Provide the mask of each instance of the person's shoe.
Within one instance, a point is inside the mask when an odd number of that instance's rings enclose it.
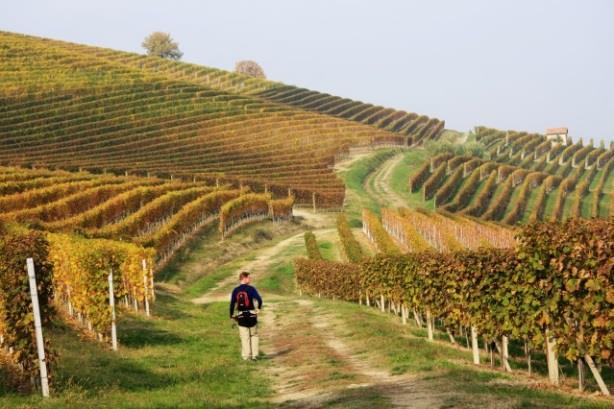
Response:
[[[250,359],[247,357],[242,357],[242,360],[247,361]]]
[[[256,361],[259,359],[256,357],[252,357],[251,359],[252,361]]]

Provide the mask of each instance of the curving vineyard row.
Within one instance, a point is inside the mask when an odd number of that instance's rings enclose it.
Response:
[[[452,251],[464,249],[477,249],[483,247],[508,248],[514,245],[514,230],[492,224],[451,214],[444,215],[440,213],[406,209],[402,208],[397,210],[382,209],[382,224],[384,228],[400,245],[406,251],[420,251],[428,249],[434,249],[438,251]]]
[[[390,255],[397,255],[402,253],[428,251],[451,252],[467,249],[474,250],[481,248],[511,248],[514,244],[514,230],[473,218],[469,218],[443,212],[432,212],[420,209],[416,210],[401,208],[396,210],[384,208],[381,211],[381,220],[373,213],[367,210],[363,210],[363,232],[368,240],[372,242],[380,253]],[[343,237],[340,233],[343,242]]]
[[[389,131],[398,134],[398,138],[391,138],[389,142],[399,142],[404,145],[416,145],[428,140],[437,138],[444,130],[445,122],[438,119],[412,113],[382,107],[311,90],[285,85],[280,85],[268,90],[257,93],[259,97],[275,102],[357,122]]]
[[[562,220],[572,217],[607,217],[611,212],[611,198],[613,182],[611,170],[614,159],[614,150],[589,146],[582,146],[581,142],[564,146],[547,141],[542,135],[500,131],[476,127],[477,138],[490,152],[490,160],[446,154],[436,156],[426,161],[410,176],[408,189],[412,192],[422,191],[424,201],[432,200],[436,208],[512,225],[539,220]]]

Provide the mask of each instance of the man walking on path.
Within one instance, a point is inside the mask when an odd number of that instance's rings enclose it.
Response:
[[[235,319],[238,323],[242,349],[242,358],[245,360],[256,360],[259,353],[259,343],[257,325],[257,314],[262,306],[262,299],[255,287],[249,285],[251,281],[250,272],[241,272],[239,276],[240,285],[235,288],[232,293],[230,303],[230,318]],[[234,316],[235,306],[236,306],[238,313],[236,317]],[[257,308],[254,303],[255,299],[258,303]]]

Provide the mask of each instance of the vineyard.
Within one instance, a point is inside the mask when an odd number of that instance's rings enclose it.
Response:
[[[583,220],[576,215],[566,216],[566,221],[534,222],[520,230],[498,223],[450,209],[429,210],[400,208],[396,209],[381,208],[378,215],[365,208],[362,215],[362,233],[378,252],[374,258],[364,257],[356,239],[360,233],[352,232],[343,215],[338,218],[337,230],[344,256],[342,262],[324,260],[309,249],[317,249],[316,237],[306,238],[308,259],[294,259],[297,281],[300,293],[359,303],[399,317],[404,325],[414,321],[417,328],[425,328],[427,339],[433,342],[437,332],[448,338],[450,343],[471,350],[474,364],[479,364],[484,355],[489,357],[491,367],[498,361],[505,372],[514,372],[510,362],[531,374],[544,359],[550,383],[557,385],[562,384],[559,360],[564,359],[576,366],[578,389],[584,390],[589,369],[601,393],[609,395],[610,391],[601,374],[601,368],[610,368],[613,362],[612,275],[614,268],[611,246],[614,226],[612,218]],[[427,161],[412,177],[411,183],[425,184],[431,174],[450,175],[440,186],[449,185],[451,180],[466,178],[472,183],[490,178],[489,184],[498,185],[507,178],[498,174],[494,163],[477,171],[482,165],[477,160],[446,154]],[[586,169],[585,191],[598,171],[601,182],[593,185],[602,190],[609,175],[609,164],[598,170],[596,161],[593,168]],[[527,178],[513,182],[522,189],[516,195],[527,195]],[[611,156],[600,150],[597,156],[611,163]],[[524,208],[511,211],[519,220]],[[442,193],[435,187],[433,196]],[[507,170],[511,176],[516,170]]]
[[[363,216],[364,234],[377,245],[380,255],[354,264],[324,261],[315,257],[294,260],[300,292],[317,296],[350,301],[372,306],[401,317],[405,325],[412,317],[419,327],[426,327],[428,339],[432,341],[437,327],[445,333],[453,344],[462,344],[465,337],[472,351],[474,364],[480,364],[480,339],[494,366],[496,352],[503,369],[511,373],[509,343],[521,344],[529,375],[533,364],[532,352],[546,351],[550,382],[559,386],[558,353],[578,365],[580,391],[584,388],[584,365],[588,365],[602,392],[607,395],[609,391],[598,370],[601,365],[613,365],[614,326],[611,317],[613,300],[612,273],[614,267],[612,253],[613,220],[569,220],[563,224],[551,223],[534,224],[518,233],[516,246],[510,230],[467,220],[441,221],[441,215],[402,210],[396,212],[385,210],[381,222],[367,210]],[[481,238],[484,242],[478,243],[471,236]],[[341,241],[347,240],[339,228]]]
[[[155,301],[154,276],[190,238],[206,227],[217,223],[226,237],[243,224],[264,219],[281,220],[291,218],[294,197],[274,199],[272,195],[250,193],[248,186],[212,185],[194,179],[187,181],[81,172],[54,171],[8,167],[1,169],[0,221],[2,225],[0,243],[2,286],[0,293],[0,340],[26,376],[33,376],[39,367],[32,364],[36,355],[33,342],[33,328],[29,327],[30,303],[23,285],[29,284],[23,272],[27,257],[35,260],[44,323],[50,322],[54,318],[53,300],[74,323],[103,341],[118,347],[115,331],[116,311],[109,307],[112,298],[117,299],[125,308],[150,314],[150,304]],[[47,344],[46,359],[53,363],[53,353]]]
[[[408,402],[436,407],[492,407],[607,407],[614,373],[614,212],[614,146],[576,140],[554,142],[541,134],[476,127],[466,133],[445,129],[445,121],[232,72],[167,59],[0,31],[0,396],[0,406],[65,408],[82,407],[252,407],[272,409],[298,407],[404,407]],[[251,271],[266,301],[262,314],[264,362],[238,362],[227,313],[228,295],[239,271]],[[479,387],[488,390],[468,401],[460,398]],[[443,387],[449,395],[419,400]],[[526,400],[512,400],[514,394],[526,394]],[[416,371],[402,378],[407,366]]]
[[[405,145],[417,145],[429,140],[436,139],[444,129],[446,123],[438,119],[412,113],[386,108],[349,99],[291,86],[278,86],[255,94],[265,99],[283,104],[288,105],[369,125],[395,133],[400,135],[381,142],[398,143]]]
[[[8,165],[41,166],[74,170],[106,171],[142,175],[198,177],[225,182],[244,181],[279,194],[291,188],[298,204],[323,207],[341,207],[344,195],[343,186],[331,170],[335,156],[354,145],[405,144],[436,138],[443,128],[443,122],[412,114],[394,112],[399,118],[398,126],[384,125],[378,121],[356,119],[351,115],[330,115],[260,97],[259,91],[278,88],[282,85],[233,73],[133,54],[7,33],[0,33],[1,50],[0,109],[0,163]],[[373,114],[386,124],[390,123],[383,111]]]
[[[476,157],[440,154],[430,158],[410,177],[408,189],[414,193],[422,193],[424,201],[433,200],[436,208],[446,211],[511,225],[546,220],[556,221],[571,218],[607,218],[611,213],[614,180],[612,170],[614,163],[614,149],[592,146],[592,142],[584,147],[582,140],[565,145],[546,140],[543,135],[514,132],[506,132],[477,126],[475,132],[476,140],[486,147],[488,159]]]

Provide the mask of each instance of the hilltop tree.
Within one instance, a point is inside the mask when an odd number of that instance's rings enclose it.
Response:
[[[179,49],[178,44],[171,37],[169,33],[155,32],[147,36],[141,46],[146,49],[148,55],[157,56],[162,58],[166,58],[174,60],[180,60],[183,54]]]
[[[266,78],[265,74],[261,66],[257,63],[253,61],[247,60],[242,61],[238,61],[235,65],[235,71],[244,74],[257,78],[267,79]]]

